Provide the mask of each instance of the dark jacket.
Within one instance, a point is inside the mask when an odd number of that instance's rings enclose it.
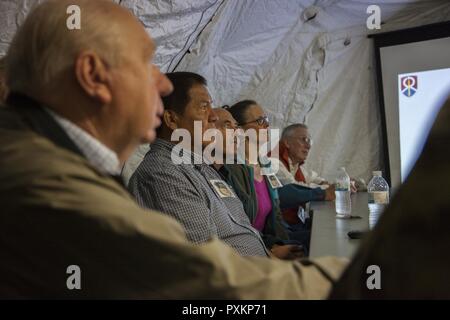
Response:
[[[246,213],[252,223],[254,223],[257,214],[258,206],[256,193],[254,185],[254,171],[252,167],[242,164],[235,164],[229,165],[225,164],[220,170],[220,172],[227,182],[231,185],[242,202]],[[270,248],[275,244],[283,244],[283,240],[288,240],[288,235],[283,226],[281,220],[278,191],[272,188],[266,177],[264,177],[267,185],[272,206],[272,212],[267,216],[265,225],[262,232],[263,236],[263,240],[268,248]]]

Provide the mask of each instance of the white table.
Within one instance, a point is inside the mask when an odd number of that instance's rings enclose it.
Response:
[[[336,218],[335,205],[335,201],[330,201],[312,202],[309,209],[314,211],[313,215],[310,248],[310,257],[330,256],[334,256],[351,258],[355,252],[361,240],[357,239],[350,239],[346,233],[353,230],[363,231],[368,230],[369,226],[368,221],[369,211],[368,213],[367,195],[366,191],[351,195],[352,207],[352,215],[361,217],[361,219],[351,218],[353,219],[342,219]]]

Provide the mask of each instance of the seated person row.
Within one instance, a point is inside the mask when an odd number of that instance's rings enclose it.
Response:
[[[289,262],[257,257],[242,257],[222,242],[215,239],[198,246],[188,242],[181,227],[175,220],[157,212],[141,209],[112,175],[116,172],[105,167],[105,155],[115,155],[115,163],[122,163],[137,144],[153,141],[156,115],[162,112],[159,96],[172,91],[170,83],[151,62],[154,45],[142,24],[127,11],[112,1],[55,0],[42,2],[27,17],[18,30],[8,50],[7,84],[11,92],[4,108],[0,108],[0,177],[2,209],[0,213],[0,298],[176,298],[275,299],[324,298],[343,266],[340,260],[323,258],[313,261]],[[420,158],[375,228],[361,245],[350,266],[335,287],[332,298],[376,298],[449,299],[448,272],[450,261],[445,255],[450,241],[450,203],[447,188],[428,188],[431,183],[446,186],[450,178],[450,99],[439,114]],[[85,18],[82,29],[75,33],[64,27],[67,19],[66,9],[70,3],[80,6]],[[383,290],[371,290],[367,285],[367,265],[377,264],[383,272]],[[76,263],[82,266],[82,290],[68,290],[67,266]],[[39,27],[40,32],[29,33]],[[112,60],[111,51],[118,59]],[[112,38],[124,41],[107,41]],[[46,50],[31,50],[40,47]]]
[[[188,72],[177,72],[166,74],[174,86],[174,91],[163,99],[164,110],[161,127],[157,130],[157,138],[130,179],[128,188],[141,206],[152,209],[161,211],[177,219],[185,228],[188,239],[195,243],[203,243],[208,241],[213,237],[217,237],[228,244],[244,256],[269,256],[270,252],[265,248],[271,249],[275,243],[281,244],[283,240],[288,238],[286,233],[278,232],[279,241],[275,242],[272,239],[265,243],[256,229],[252,227],[240,200],[231,189],[229,194],[221,193],[218,186],[229,188],[227,184],[202,155],[203,151],[210,142],[203,139],[204,132],[215,127],[217,117],[213,111],[211,105],[212,101],[207,88],[207,82],[203,77],[197,74]],[[174,133],[183,132],[183,128],[188,134],[190,139],[188,144],[183,146],[181,151],[183,157],[188,157],[191,163],[185,164],[177,164],[173,162],[172,156],[176,144],[170,140]],[[201,130],[194,129],[195,121],[202,126]],[[197,146],[195,134],[200,135],[199,140],[202,144]]]
[[[283,218],[290,233],[293,238],[303,242],[305,236],[300,233],[307,229],[303,222],[300,219],[298,214],[299,208],[306,203],[311,201],[330,200],[334,199],[334,188],[329,188],[323,191],[320,187],[314,188],[310,188],[295,184],[295,179],[287,179],[283,176],[291,175],[282,171],[286,171],[282,163],[272,156],[269,160],[270,172],[274,173],[280,181],[282,185],[278,190],[280,201],[280,206]],[[245,130],[253,129],[258,130],[267,130],[269,126],[268,118],[263,109],[258,103],[252,100],[244,100],[237,103],[228,109],[241,128]]]
[[[344,264],[336,259],[322,258],[315,261],[288,262],[256,257],[242,257],[223,242],[213,239],[201,245],[194,245],[188,241],[180,224],[166,215],[140,208],[114,177],[130,153],[139,144],[152,142],[162,109],[160,97],[172,92],[172,84],[152,62],[155,46],[142,24],[127,10],[111,1],[73,0],[52,0],[37,5],[20,26],[8,50],[6,66],[7,85],[10,91],[5,107],[0,109],[0,200],[2,207],[0,214],[0,298],[185,298],[272,299],[323,298],[338,275]],[[83,28],[75,33],[66,28],[67,8],[71,4],[78,5],[84,14]],[[75,264],[81,268],[82,290],[67,290],[71,275],[67,273],[68,267]]]

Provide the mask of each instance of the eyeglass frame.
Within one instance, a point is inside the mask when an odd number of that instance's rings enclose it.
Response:
[[[313,139],[310,137],[298,137],[298,138],[302,144],[308,144],[310,146],[314,145],[313,144]]]
[[[239,124],[240,128],[241,127],[248,124],[256,122],[259,126],[262,126],[264,123],[268,125],[269,127],[270,123],[269,118],[267,115],[264,115],[255,120],[244,123]]]

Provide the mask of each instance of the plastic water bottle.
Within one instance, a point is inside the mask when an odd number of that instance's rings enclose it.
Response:
[[[370,181],[367,187],[368,195],[369,217],[369,228],[373,229],[382,213],[389,202],[389,186],[385,179],[382,176],[382,171],[373,171],[373,177]]]
[[[346,171],[344,167],[341,167],[337,176],[335,192],[336,198],[335,202],[336,208],[336,212],[338,217],[347,217],[351,215],[351,200],[350,196],[351,192],[350,185],[350,178]]]

